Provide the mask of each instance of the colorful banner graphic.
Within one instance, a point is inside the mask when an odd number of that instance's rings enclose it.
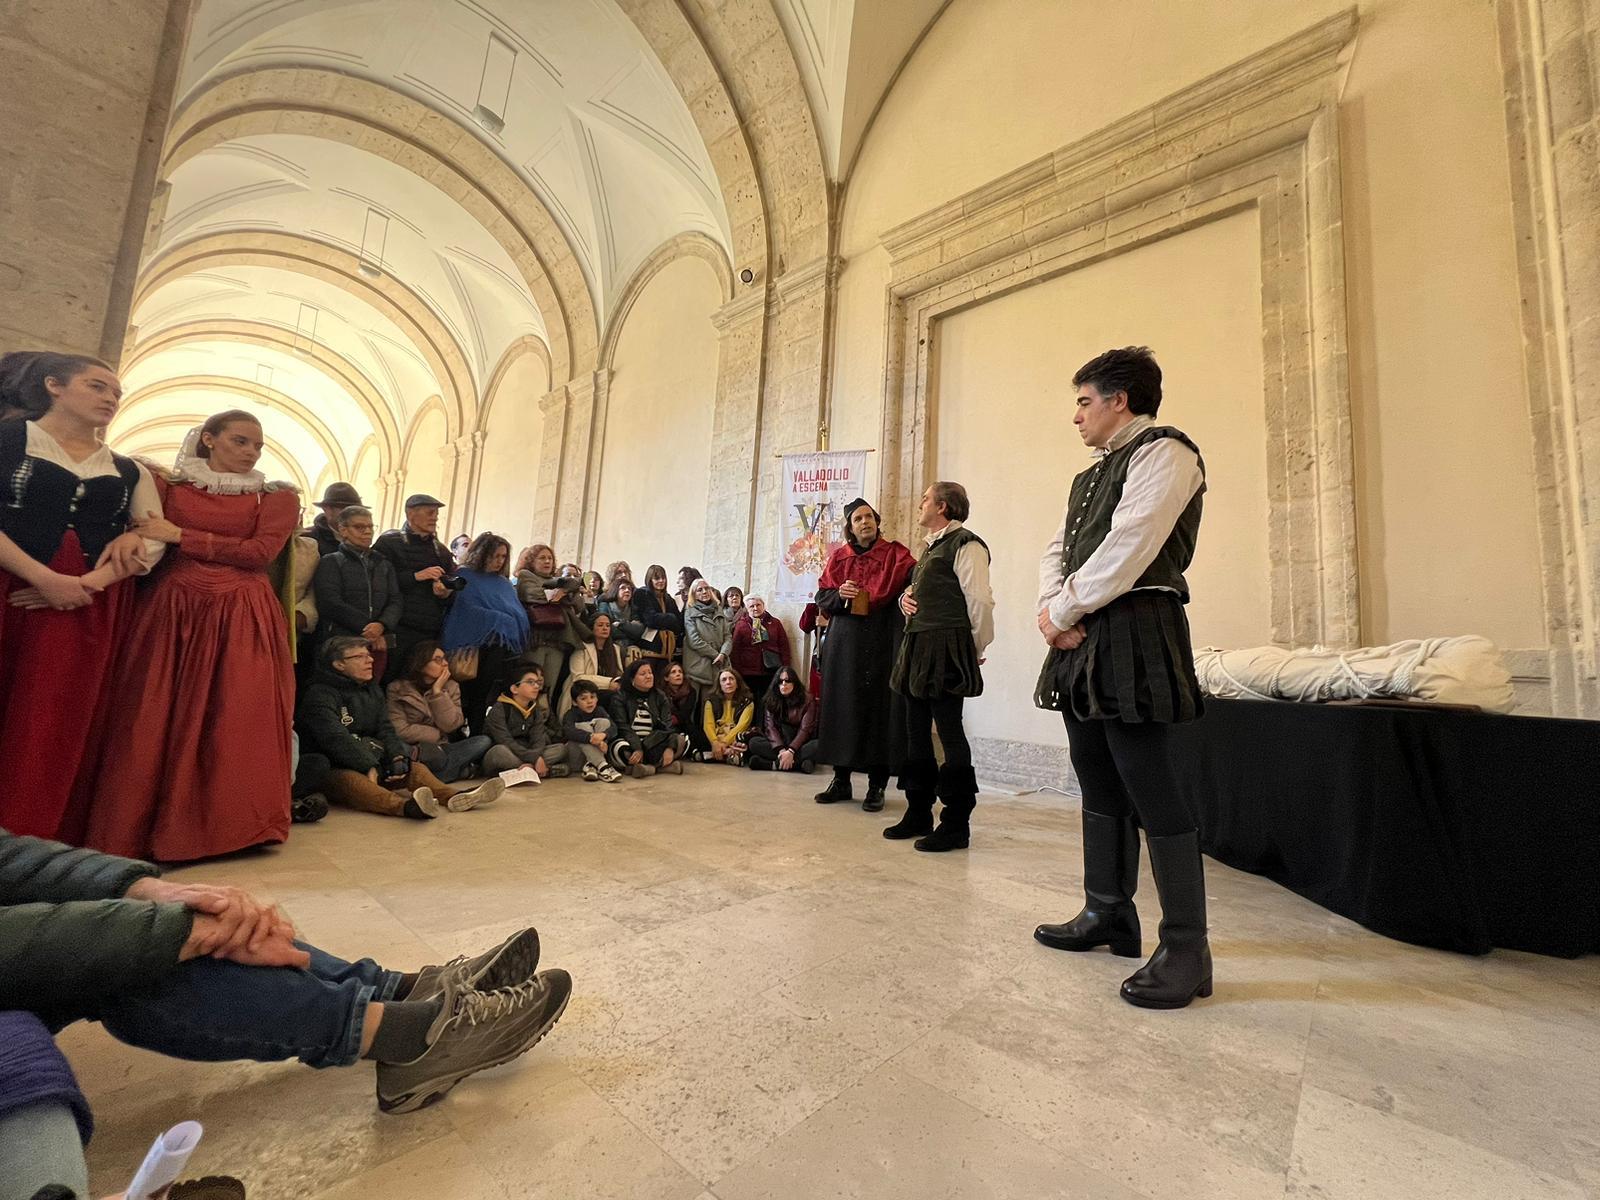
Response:
[[[845,538],[844,506],[852,499],[865,493],[868,450],[847,450],[783,456],[783,478],[781,544],[776,590],[773,601],[804,604],[813,598],[819,576],[830,554]]]

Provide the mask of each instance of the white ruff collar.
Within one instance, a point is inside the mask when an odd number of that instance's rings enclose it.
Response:
[[[194,427],[187,435],[175,461],[174,469],[177,480],[189,483],[213,495],[237,495],[288,490],[299,492],[293,483],[267,481],[263,473],[255,470],[243,473],[225,473],[214,470],[207,459],[198,454],[200,427]]]

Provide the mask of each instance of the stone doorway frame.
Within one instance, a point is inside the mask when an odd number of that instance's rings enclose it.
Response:
[[[1337,104],[1358,25],[1353,7],[1055,152],[887,232],[881,240],[891,259],[883,431],[883,499],[888,527],[904,536],[937,461],[938,322],[968,308],[1240,211],[1259,213],[1272,638],[1282,644],[1348,646],[1360,644],[1355,484],[1346,336],[1346,308]]]

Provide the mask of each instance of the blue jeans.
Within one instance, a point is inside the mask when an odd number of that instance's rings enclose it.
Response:
[[[172,1057],[200,1061],[256,1060],[277,1061],[295,1058],[316,1069],[350,1065],[358,1059],[367,1005],[391,999],[401,982],[400,973],[385,970],[368,958],[352,964],[303,943],[296,944],[311,955],[310,969],[256,967],[210,958],[196,958],[183,963],[154,986],[105,1001],[90,1015],[120,1041]]]
[[[452,783],[471,775],[493,743],[487,735],[475,735],[456,741],[444,742],[424,747],[418,759],[443,783]]]

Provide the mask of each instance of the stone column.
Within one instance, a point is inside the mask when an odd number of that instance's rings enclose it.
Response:
[[[440,454],[445,466],[444,479],[444,501],[455,517],[448,522],[457,532],[470,531],[471,517],[471,486],[483,437],[482,433],[468,433],[456,438],[440,447]]]
[[[569,397],[567,385],[563,385],[542,397],[539,402],[543,418],[538,485],[533,501],[533,542],[548,542],[554,547],[558,540],[555,533],[565,444]]]
[[[761,429],[764,384],[767,292],[763,288],[731,302],[712,315],[719,337],[719,358],[712,432],[711,470],[707,492],[707,518],[702,570],[709,578],[725,581],[749,579],[757,481],[764,444]]]
[[[160,157],[190,15],[192,0],[0,0],[0,48],[6,64],[6,82],[0,93],[0,172],[9,184],[0,196],[0,351],[35,346],[94,353],[115,364],[120,358]]]
[[[1560,715],[1600,716],[1600,437],[1600,149],[1600,0],[1498,0],[1500,51],[1504,75],[1510,169],[1522,299],[1525,368],[1532,426],[1553,711]]]

